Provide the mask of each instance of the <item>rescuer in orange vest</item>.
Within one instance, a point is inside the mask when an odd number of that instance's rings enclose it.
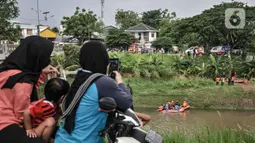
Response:
[[[219,76],[216,76],[216,85],[219,85],[219,83],[221,79]]]

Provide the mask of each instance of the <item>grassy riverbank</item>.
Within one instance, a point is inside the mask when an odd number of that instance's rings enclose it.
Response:
[[[254,94],[255,88],[251,86],[241,85],[237,84],[234,86],[228,86],[226,83],[224,87],[216,86],[214,82],[210,79],[194,78],[175,78],[166,80],[160,79],[156,80],[152,80],[137,78],[125,78],[125,82],[130,84],[132,86],[134,95],[133,98],[135,107],[153,107],[155,108],[162,104],[172,100],[178,101],[182,102],[186,97],[191,104],[193,108],[208,109],[255,109],[255,98]]]
[[[226,129],[222,129],[212,130],[208,128],[204,128],[206,129],[198,130],[199,131],[193,130],[195,131],[191,134],[184,133],[186,132],[184,131],[175,131],[163,134],[163,143],[253,143],[255,142],[255,138],[254,133],[242,130],[236,131],[237,130]]]
[[[241,109],[250,110],[255,109],[255,95],[254,97],[255,87],[252,85],[249,86],[237,84],[234,86],[228,86],[225,82],[225,86],[216,86],[214,81],[210,79],[194,78],[182,78],[162,79],[158,79],[152,80],[140,78],[131,78],[125,77],[124,80],[125,84],[129,83],[133,89],[133,101],[135,107],[149,107],[156,108],[160,105],[173,100],[182,102],[186,98],[188,99],[192,107],[192,108],[207,109],[231,109],[229,110]],[[43,90],[44,86],[40,86],[39,93],[40,97],[43,97]],[[71,84],[72,80],[69,80]]]

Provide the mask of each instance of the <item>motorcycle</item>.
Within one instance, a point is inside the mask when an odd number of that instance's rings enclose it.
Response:
[[[147,132],[142,129],[141,128],[141,123],[139,119],[133,110],[129,109],[127,111],[123,112],[116,110],[117,105],[114,99],[108,97],[104,97],[99,101],[99,105],[101,109],[108,111],[112,111],[113,112],[109,112],[106,128],[100,132],[99,131],[99,136],[103,136],[102,137],[106,136],[108,141],[108,143],[162,143],[162,137],[154,131],[150,130]]]

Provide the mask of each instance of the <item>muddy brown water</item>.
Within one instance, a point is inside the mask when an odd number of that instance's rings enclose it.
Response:
[[[241,111],[209,110],[193,110],[191,109],[183,113],[160,113],[155,110],[157,109],[147,108],[136,108],[136,111],[150,115],[152,119],[150,123],[143,128],[148,129],[152,129],[158,131],[164,131],[164,132],[176,130],[181,130],[190,131],[194,129],[198,129],[202,127],[214,127],[218,128],[225,127],[233,129],[242,129],[250,131],[255,131],[255,111]]]

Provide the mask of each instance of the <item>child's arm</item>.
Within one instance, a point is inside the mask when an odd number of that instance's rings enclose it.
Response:
[[[24,126],[26,130],[28,136],[31,137],[37,137],[36,133],[35,132],[32,127],[32,123],[31,119],[30,110],[29,109],[25,111],[23,117],[24,115]]]

